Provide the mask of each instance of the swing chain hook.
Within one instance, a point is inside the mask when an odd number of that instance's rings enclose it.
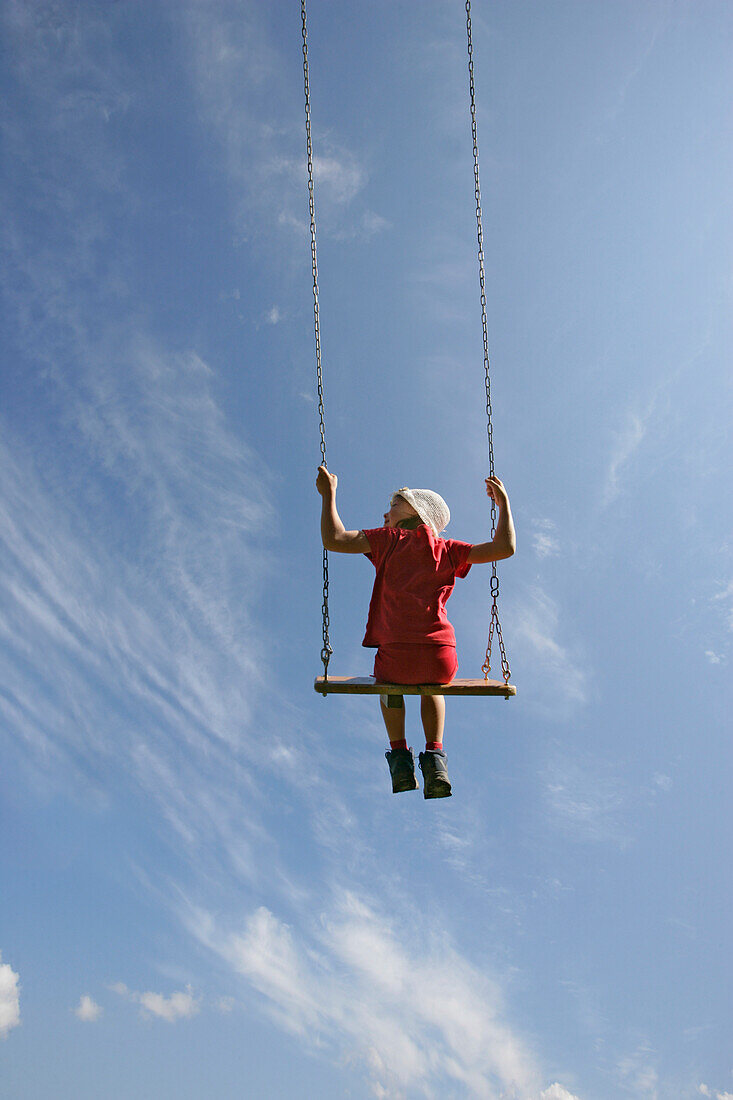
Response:
[[[484,679],[488,679],[491,668],[491,653],[494,636],[496,634],[499,645],[502,674],[505,685],[509,684],[511,673],[506,653],[501,626],[499,618],[497,601],[498,597],[498,578],[494,570],[491,580],[492,601],[488,639],[485,657],[482,667]],[[491,569],[495,570],[494,562]]]

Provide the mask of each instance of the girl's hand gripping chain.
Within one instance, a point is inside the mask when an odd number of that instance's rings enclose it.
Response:
[[[498,506],[498,515],[494,537],[490,542],[474,545],[468,559],[471,564],[487,563],[504,559],[513,555],[516,547],[516,538],[510,504],[507,492],[502,482],[499,478],[492,476],[485,479],[486,492],[488,497]]]
[[[500,479],[493,477],[489,477],[485,479],[487,496],[495,502],[500,508],[508,506],[508,495],[504,486]]]
[[[322,497],[334,496],[336,491],[338,480],[337,476],[329,472],[325,466],[321,465],[318,469],[318,473],[316,483],[317,490]]]
[[[362,531],[347,531],[338,513],[336,505],[336,491],[338,480],[337,476],[329,472],[322,464],[318,469],[316,488],[322,498],[321,515],[321,532],[323,545],[326,550],[344,553],[369,553],[369,543]]]

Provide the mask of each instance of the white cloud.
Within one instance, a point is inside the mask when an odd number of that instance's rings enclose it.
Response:
[[[171,1023],[197,1015],[200,1010],[200,1001],[194,996],[192,988],[189,984],[184,991],[176,991],[167,997],[162,994],[150,991],[144,992],[137,992],[129,989],[125,983],[117,982],[109,988],[124,998],[141,1006],[141,1014],[145,1016],[153,1016]]]
[[[222,957],[261,995],[276,1023],[295,1035],[342,1048],[342,1053],[366,1068],[376,1095],[398,1096],[408,1089],[437,1090],[458,1087],[464,1095],[489,1098],[513,1089],[524,1097],[538,1095],[533,1055],[502,1017],[505,1011],[500,990],[482,971],[471,966],[441,937],[440,943],[423,942],[417,952],[400,939],[391,923],[351,893],[340,893],[332,908],[316,917],[312,939],[284,923],[266,907],[253,911],[240,931],[223,930],[210,915],[197,909],[184,912],[186,925],[199,940]]]
[[[721,664],[725,662],[725,656],[716,652],[712,650],[705,650],[705,656],[710,663],[716,665]]]
[[[553,521],[546,519],[539,519],[534,522],[535,530],[532,537],[533,548],[537,556],[541,559],[558,555],[560,551],[560,546],[556,536],[556,525]]]
[[[91,996],[85,994],[81,996],[80,1003],[74,1011],[78,1019],[84,1022],[94,1022],[100,1018],[104,1010],[95,1002]]]
[[[556,539],[544,532],[537,532],[533,537],[533,548],[538,557],[543,558],[551,556],[556,556],[559,552],[559,545]]]
[[[579,1098],[570,1092],[558,1083],[554,1083],[540,1093],[539,1100],[579,1100]]]
[[[191,987],[187,986],[185,992],[181,991],[175,992],[167,998],[161,994],[153,992],[145,992],[137,995],[137,999],[142,1008],[143,1012],[160,1018],[170,1023],[196,1015],[200,1009],[199,1003],[193,995]]]
[[[278,306],[274,305],[267,313],[266,318],[267,323],[273,325],[277,325],[283,317]]]
[[[391,223],[387,219],[372,211],[368,210],[363,214],[361,221],[361,232],[364,239],[383,231],[389,227]]]
[[[700,1084],[698,1087],[698,1092],[705,1097],[714,1098],[714,1100],[733,1100],[733,1093],[728,1092],[712,1091],[706,1084]]]
[[[346,154],[342,151],[340,155],[314,155],[313,161],[314,177],[319,187],[331,195],[336,202],[343,203],[349,203],[362,189],[366,181],[365,173],[352,156]],[[300,177],[305,179],[305,171],[301,169]]]
[[[2,962],[2,956],[0,952],[0,1038],[6,1038],[11,1029],[19,1025],[20,1021],[19,978],[18,973],[14,972],[9,964]]]

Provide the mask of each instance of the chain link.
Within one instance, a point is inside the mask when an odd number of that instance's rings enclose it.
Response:
[[[314,312],[314,324],[320,440],[321,464],[326,466],[326,446],[321,349],[315,207],[309,75],[307,39],[306,5],[305,0],[301,0],[302,42],[305,106],[310,227]],[[330,622],[328,601],[329,592],[328,553],[324,548],[323,555],[322,641],[321,659],[324,667],[324,679],[328,680],[328,665],[333,651],[330,644],[329,633]]]
[[[470,101],[471,124],[473,147],[478,254],[486,401],[489,475],[494,477],[494,456],[488,331],[485,269],[477,129],[471,15],[471,0],[465,0],[467,39]],[[508,685],[511,673],[506,655],[498,613],[499,582],[495,562],[492,562],[491,589],[492,601],[487,646],[482,670],[486,680],[491,669],[491,651],[495,632],[499,644],[504,682]],[[497,513],[495,501],[491,502],[491,538],[496,534]]]

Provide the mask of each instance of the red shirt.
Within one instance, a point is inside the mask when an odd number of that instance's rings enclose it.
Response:
[[[436,537],[429,526],[421,525],[415,531],[399,528],[383,527],[364,531],[372,551],[366,555],[376,567],[376,575],[363,646],[372,647],[392,643],[455,645],[455,633],[446,616],[445,605],[453,590],[456,577],[466,577],[471,567],[467,560],[473,545],[464,542]]]

